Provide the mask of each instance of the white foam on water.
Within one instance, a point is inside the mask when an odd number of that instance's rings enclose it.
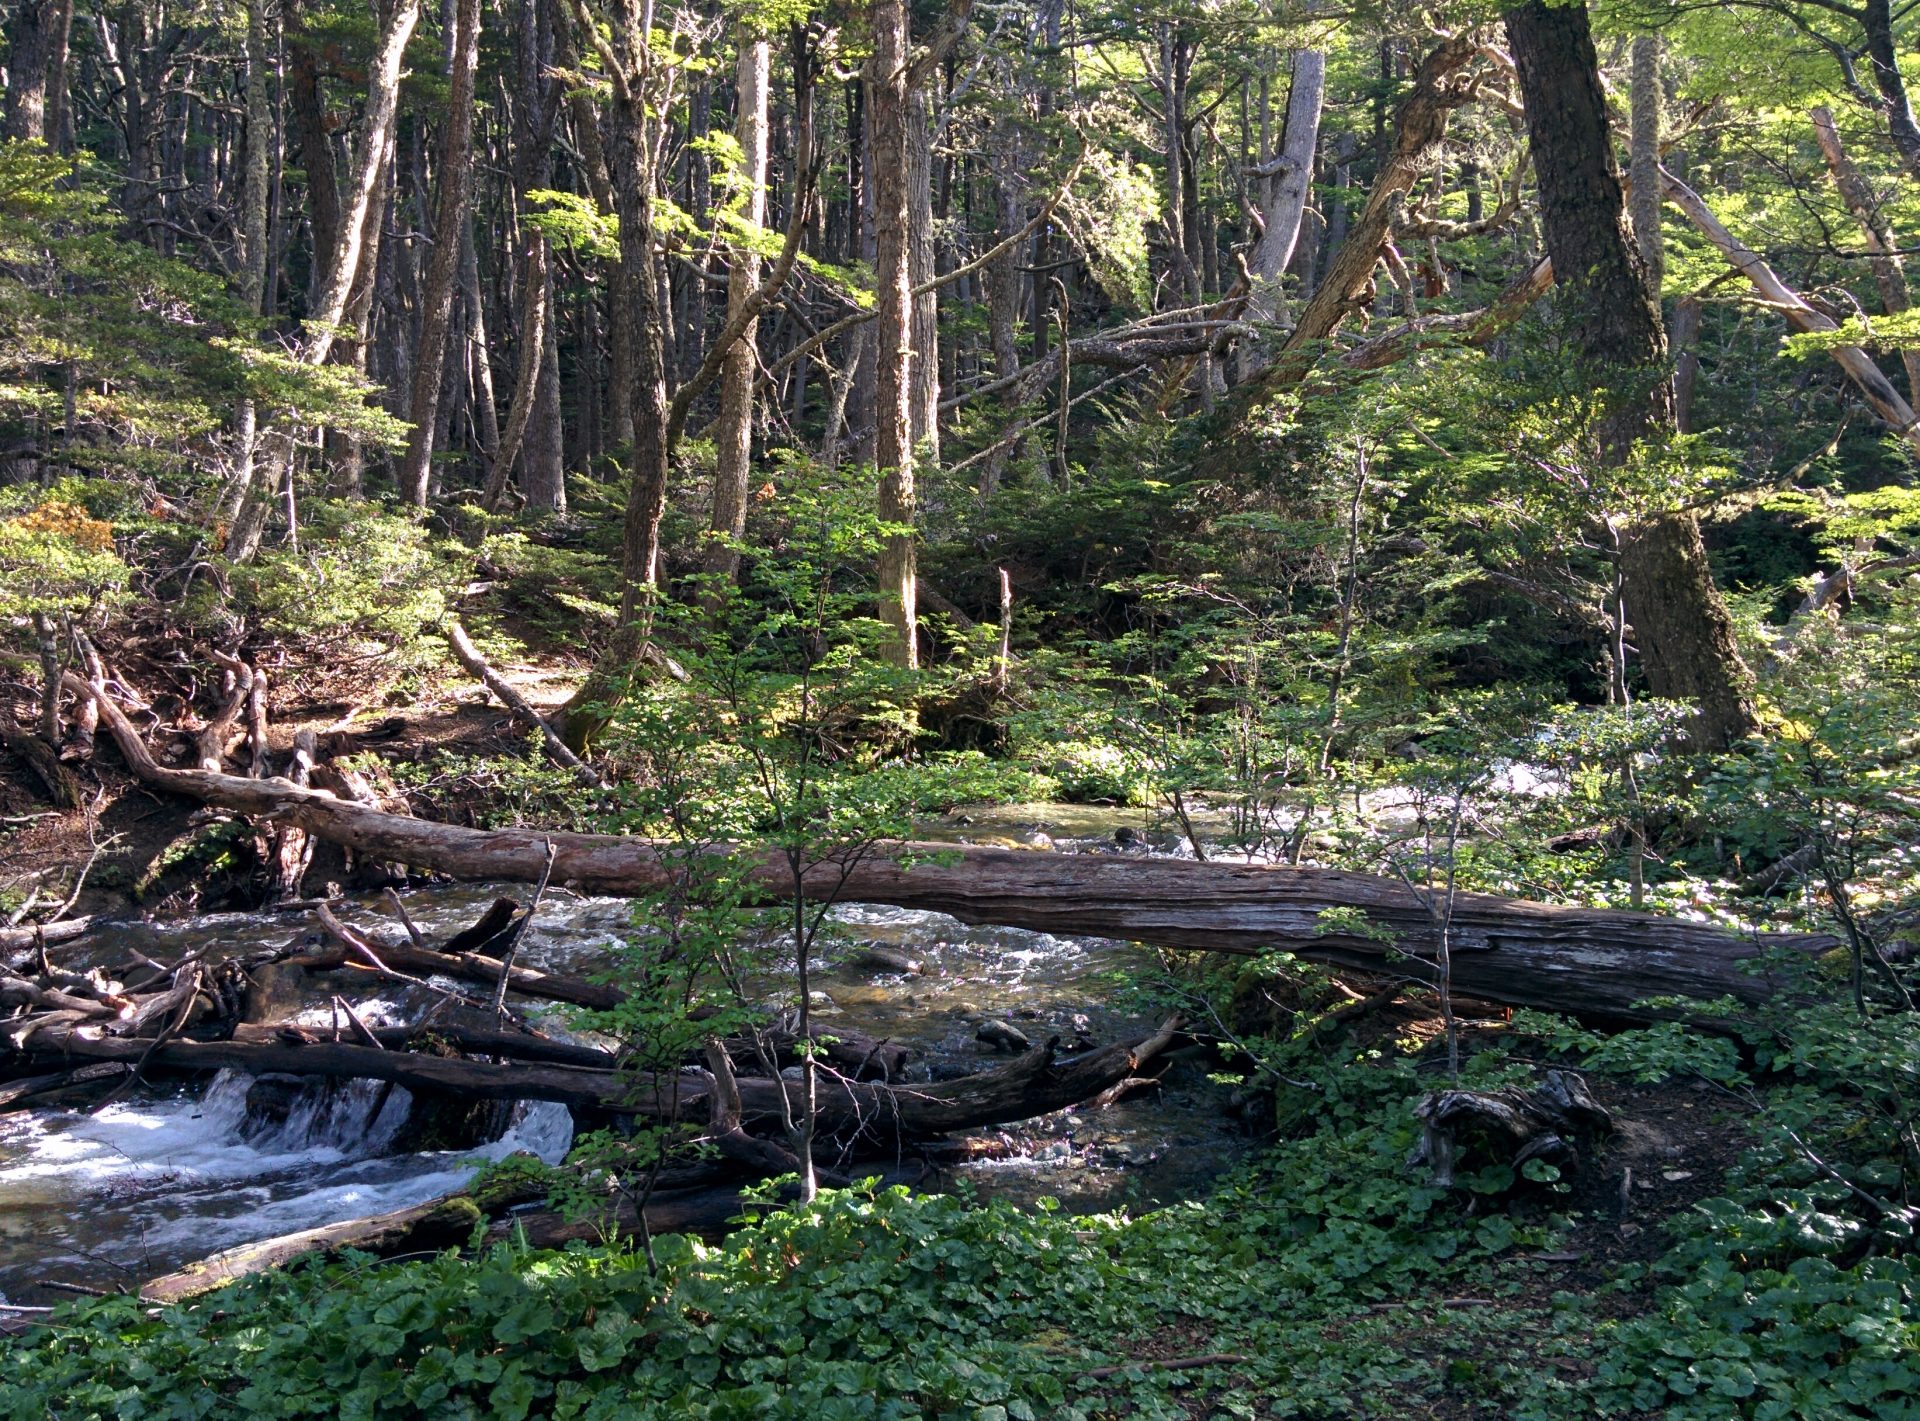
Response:
[[[375,1120],[370,1118],[381,1088],[378,1082],[354,1081],[298,1089],[284,1120],[249,1119],[246,1101],[251,1079],[222,1071],[200,1097],[122,1102],[91,1116],[70,1112],[0,1117],[0,1216],[11,1216],[0,1232],[32,1231],[44,1241],[55,1277],[70,1272],[73,1260],[105,1261],[143,1275],[237,1244],[425,1202],[460,1188],[478,1164],[526,1149],[556,1164],[570,1147],[574,1124],[567,1107],[546,1101],[521,1104],[501,1138],[471,1151],[384,1155],[408,1113],[409,1095],[396,1087]]]

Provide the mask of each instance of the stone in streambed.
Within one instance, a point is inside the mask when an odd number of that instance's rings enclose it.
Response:
[[[911,975],[924,975],[928,969],[924,962],[896,949],[878,944],[865,944],[854,959],[855,966],[875,971]]]
[[[1008,1022],[997,1020],[989,1020],[982,1023],[976,1031],[976,1040],[997,1050],[1020,1052],[1030,1049],[1030,1042],[1025,1034]]]

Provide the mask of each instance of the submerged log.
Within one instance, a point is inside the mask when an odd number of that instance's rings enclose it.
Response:
[[[99,1027],[59,1019],[28,1034],[20,1047],[37,1058],[132,1062],[185,1070],[218,1070],[389,1081],[412,1090],[454,1092],[481,1100],[539,1099],[660,1119],[698,1119],[712,1110],[713,1076],[702,1069],[658,1079],[546,1062],[489,1063],[283,1035],[274,1040],[242,1039],[211,1041],[130,1039],[105,1035]],[[1133,1075],[1167,1048],[1178,1031],[1172,1021],[1148,1038],[1058,1059],[1052,1042],[998,1069],[940,1083],[893,1086],[822,1073],[817,1088],[819,1132],[824,1136],[884,1143],[1027,1119],[1078,1104]],[[800,1085],[784,1079],[742,1078],[737,1081],[743,1125],[767,1130],[802,1108]]]
[[[1142,941],[1167,948],[1250,954],[1284,948],[1309,959],[1394,976],[1433,980],[1439,932],[1426,902],[1399,880],[1341,870],[1095,855],[1046,854],[942,844],[897,844],[877,850],[855,865],[821,864],[802,884],[809,897],[943,912],[965,922]],[[1759,1002],[1772,991],[1767,976],[1750,971],[1759,955],[1779,950],[1815,954],[1839,945],[1829,936],[1805,934],[1736,934],[1715,926],[1627,911],[1564,907],[1487,894],[1456,893],[1449,936],[1455,992],[1503,1004],[1635,1021],[1672,1015],[1638,1005],[1655,995]],[[672,863],[645,840],[621,836],[471,829],[396,816],[284,782],[161,767],[118,708],[101,695],[102,715],[141,780],[237,812],[294,822],[317,836],[362,853],[473,880],[539,881],[553,845],[552,882],[584,891],[628,895],[659,889],[671,880]],[[770,854],[751,866],[755,881],[771,896],[792,889],[783,861]],[[1385,936],[1328,927],[1321,915],[1329,908],[1356,909]]]

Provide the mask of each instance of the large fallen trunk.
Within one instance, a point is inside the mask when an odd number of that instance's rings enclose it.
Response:
[[[658,1079],[546,1062],[491,1063],[342,1043],[299,1039],[202,1041],[113,1037],[97,1026],[56,1021],[29,1034],[20,1047],[37,1059],[121,1061],[185,1070],[219,1070],[388,1081],[412,1090],[450,1092],[476,1099],[537,1099],[662,1119],[699,1120],[709,1114],[713,1081],[703,1070]],[[817,1086],[817,1127],[822,1137],[888,1143],[1033,1118],[1088,1100],[1131,1076],[1166,1048],[1175,1033],[1171,1022],[1152,1037],[1059,1059],[1051,1042],[999,1068],[941,1083],[892,1086],[822,1073]],[[768,1130],[804,1108],[800,1084],[783,1079],[742,1078],[737,1081],[745,1126]]]
[[[1283,948],[1315,961],[1426,980],[1432,979],[1440,929],[1427,901],[1396,879],[1337,870],[905,843],[879,848],[854,865],[822,864],[803,883],[809,897],[943,912],[965,922],[1140,941],[1165,947],[1252,955]],[[1818,952],[1838,945],[1835,938],[1804,934],[1736,934],[1711,925],[1624,911],[1572,908],[1464,891],[1454,896],[1449,932],[1454,992],[1503,1004],[1629,1020],[1660,1017],[1640,1003],[1653,996],[1763,1000],[1773,985],[1754,960],[1771,951]],[[146,783],[237,812],[299,824],[311,834],[367,855],[472,880],[539,881],[553,845],[552,883],[583,891],[632,896],[668,885],[674,866],[649,841],[623,836],[475,829],[409,819],[280,781],[160,767],[118,708],[101,695],[102,711],[124,756]],[[755,880],[772,896],[791,891],[783,860],[769,854],[752,867]],[[1328,909],[1358,910],[1381,936],[1326,925]]]

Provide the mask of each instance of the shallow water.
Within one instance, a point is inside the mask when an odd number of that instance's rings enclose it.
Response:
[[[565,1155],[574,1127],[564,1106],[523,1104],[504,1136],[477,1150],[393,1153],[393,1136],[406,1112],[405,1091],[394,1091],[377,1119],[368,1120],[380,1087],[367,1081],[302,1091],[285,1120],[265,1123],[247,1111],[248,1081],[225,1071],[204,1086],[138,1094],[92,1115],[57,1110],[0,1115],[0,1297],[44,1302],[34,1284],[45,1278],[109,1288],[130,1286],[223,1247],[419,1203],[458,1188],[478,1163],[525,1148],[553,1161]],[[941,915],[883,907],[849,906],[835,910],[835,932],[816,980],[820,1021],[913,1045],[936,1070],[981,1069],[1007,1059],[974,1039],[982,1019],[1007,1020],[1032,1039],[1112,1041],[1151,1028],[1148,1018],[1119,1005],[1121,989],[1156,966],[1151,952],[1131,944],[961,924]],[[1190,1197],[1241,1156],[1247,1145],[1221,1118],[1219,1093],[1195,1064],[1175,1061],[1160,1092],[981,1133],[996,1156],[954,1171],[980,1192],[1027,1200],[1050,1194],[1080,1212]],[[1160,854],[1191,849],[1140,813],[1059,806],[1018,806],[928,828],[930,836],[959,841],[1038,840],[1065,852],[1106,851],[1123,824]],[[528,965],[585,972],[603,965],[605,949],[633,929],[627,901],[550,892],[520,951]],[[218,914],[160,925],[161,955],[203,946],[238,953],[315,934],[307,919],[283,915]],[[429,941],[440,941],[474,921],[496,893],[485,884],[416,889],[404,901]],[[410,988],[355,1005],[373,1024],[414,1020],[428,999]],[[854,962],[869,942],[902,951],[925,966],[923,974],[877,973]],[[371,897],[353,900],[344,918],[386,932],[397,926]],[[111,942],[78,947],[67,962],[116,959]],[[308,1002],[301,1019],[324,1026],[332,1015],[323,997]]]

